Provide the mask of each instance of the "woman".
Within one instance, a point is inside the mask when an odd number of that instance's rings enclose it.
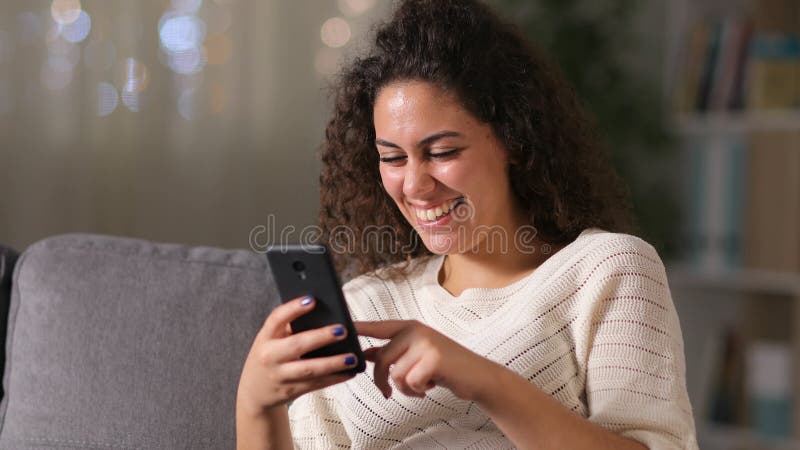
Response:
[[[486,7],[473,0],[406,0],[377,32],[374,48],[346,68],[338,85],[333,116],[327,128],[321,180],[321,222],[330,247],[347,251],[337,254],[339,269],[365,272],[345,285],[344,292],[369,364],[367,372],[354,376],[335,374],[355,363],[354,354],[306,360],[298,356],[345,337],[337,326],[291,335],[289,322],[314,308],[313,299],[296,299],[272,311],[256,338],[241,375],[237,404],[238,448],[387,448],[696,449],[693,416],[685,389],[683,343],[663,266],[654,248],[630,234],[626,195],[575,96],[556,69],[511,26],[503,23]]]

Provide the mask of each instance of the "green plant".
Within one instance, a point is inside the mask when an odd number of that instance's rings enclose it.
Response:
[[[626,58],[636,51],[636,44],[641,41],[634,31],[637,9],[643,2],[632,0],[494,0],[493,4],[518,24],[531,39],[546,50],[558,64],[596,119],[601,132],[610,147],[613,161],[630,188],[638,234],[656,247],[664,259],[679,257],[678,241],[682,214],[670,176],[677,154],[665,126],[663,102],[657,83],[646,79],[626,64]]]

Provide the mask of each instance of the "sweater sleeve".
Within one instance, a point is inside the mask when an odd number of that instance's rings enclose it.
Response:
[[[612,431],[645,444],[652,450],[681,449],[697,449],[694,419],[686,388],[683,341],[679,322],[669,289],[664,266],[655,249],[644,241],[628,235],[616,245],[609,246],[610,250],[596,266],[593,278],[597,283],[598,293],[588,311],[588,343],[586,367],[586,398],[589,411],[588,419]]]
[[[297,398],[289,407],[290,426],[295,449],[320,449],[351,448],[351,443],[340,418],[335,412],[334,399],[328,388],[313,391]]]

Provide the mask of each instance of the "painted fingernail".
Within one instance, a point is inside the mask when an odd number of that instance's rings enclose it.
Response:
[[[339,337],[343,336],[345,332],[344,328],[342,326],[338,326],[333,329],[333,335]]]
[[[301,306],[309,306],[313,301],[313,297],[309,296],[305,296],[300,302]]]
[[[356,359],[355,356],[349,355],[345,357],[345,364],[349,366],[353,365],[356,363]]]

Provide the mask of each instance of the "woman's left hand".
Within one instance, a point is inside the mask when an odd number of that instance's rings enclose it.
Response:
[[[374,374],[374,382],[387,399],[392,394],[388,379],[390,375],[399,390],[409,396],[424,397],[426,391],[438,385],[449,389],[459,398],[467,400],[478,400],[482,390],[489,386],[494,372],[501,366],[471,351],[433,329],[415,320],[391,320],[374,322],[354,322],[357,334],[382,339],[390,339],[389,343],[382,347],[373,347],[364,351],[365,358],[375,363]]]

